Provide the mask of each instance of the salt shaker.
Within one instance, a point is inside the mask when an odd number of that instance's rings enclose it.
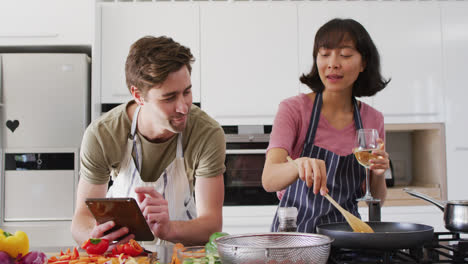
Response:
[[[297,230],[297,225],[296,223],[298,212],[296,207],[280,207],[278,210],[278,217],[279,221],[278,232],[296,232]]]

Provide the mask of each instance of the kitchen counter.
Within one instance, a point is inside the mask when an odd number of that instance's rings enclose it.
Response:
[[[171,259],[173,251],[173,246],[171,245],[164,246],[156,245],[142,245],[144,248],[148,250],[153,252],[157,252],[159,262],[163,264],[167,264],[171,262]],[[31,246],[30,251],[39,251],[44,252],[50,259],[50,257],[55,255],[55,256],[59,255],[61,250],[65,252],[69,247],[72,250],[74,246],[64,246],[62,247],[32,247]],[[79,249],[79,252],[85,252],[81,249]]]

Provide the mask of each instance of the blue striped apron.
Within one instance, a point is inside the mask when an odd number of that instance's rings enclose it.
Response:
[[[326,149],[313,145],[320,117],[322,102],[322,94],[318,93],[315,98],[311,118],[301,156],[324,160],[326,165],[327,177],[327,186],[329,190],[329,195],[333,197],[343,208],[360,218],[356,199],[363,196],[364,193],[361,186],[365,178],[365,169],[358,163],[353,154],[342,156],[336,154]],[[320,194],[315,195],[312,188],[308,188],[305,181],[299,179],[289,186],[288,186],[279,204],[279,207],[295,207],[298,209],[297,226],[297,232],[315,233],[318,225],[326,223],[337,222],[345,222],[345,219],[339,211],[327,200]],[[362,123],[357,102],[353,96],[354,117],[354,121],[356,129],[363,128]],[[278,215],[276,211],[270,231],[278,232]]]

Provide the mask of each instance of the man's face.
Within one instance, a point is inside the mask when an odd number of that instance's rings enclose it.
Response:
[[[144,115],[145,121],[143,122],[153,122],[152,126],[157,126],[164,130],[168,130],[174,133],[180,133],[185,129],[189,112],[191,107],[192,102],[191,81],[190,74],[186,66],[184,66],[179,70],[169,74],[168,77],[163,84],[154,87],[148,90],[147,94],[142,98],[143,104],[142,110],[146,113]]]

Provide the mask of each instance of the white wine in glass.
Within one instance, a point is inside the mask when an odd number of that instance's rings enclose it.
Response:
[[[373,198],[370,192],[369,170],[370,164],[370,160],[377,158],[377,156],[371,153],[378,148],[378,144],[377,140],[379,137],[377,129],[359,129],[356,133],[356,138],[354,147],[353,152],[358,162],[365,168],[366,176],[366,192],[364,196],[356,200],[361,201],[379,201],[379,199]]]
[[[356,150],[355,149],[354,154],[358,162],[363,166],[367,168],[371,167],[370,166],[370,160],[377,158],[377,155],[372,154],[372,152],[376,149],[363,149],[361,150]]]

